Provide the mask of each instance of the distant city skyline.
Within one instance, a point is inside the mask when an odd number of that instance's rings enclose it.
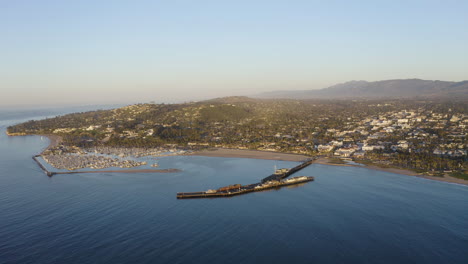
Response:
[[[468,79],[468,16],[468,1],[393,1],[389,2],[363,1],[198,1],[28,1],[1,1],[0,6],[0,89],[0,106],[119,104],[142,102],[177,102],[235,95],[250,95],[267,91],[317,89],[353,80],[371,81],[414,78],[430,80],[459,81]]]

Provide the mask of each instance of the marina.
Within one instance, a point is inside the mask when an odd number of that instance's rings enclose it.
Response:
[[[72,174],[93,173],[173,173],[181,171],[178,169],[173,168],[163,169],[139,169],[117,170],[100,170],[78,171],[67,171],[61,172],[51,171],[46,168],[40,161],[38,158],[44,156],[40,155],[34,155],[32,158],[44,172],[47,176],[52,177],[53,175],[62,174]],[[156,166],[151,166],[154,167]]]

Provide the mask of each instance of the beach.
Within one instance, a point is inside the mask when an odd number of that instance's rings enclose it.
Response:
[[[198,151],[191,154],[192,155],[211,157],[216,157],[239,158],[264,159],[269,160],[275,160],[290,161],[299,162],[311,157],[308,156],[297,154],[284,153],[268,151],[249,150],[233,149],[226,149],[218,148],[216,149],[211,149]]]
[[[49,140],[49,144],[41,153],[41,154],[45,152],[47,150],[57,147],[62,141],[62,137],[57,135],[49,134],[45,134],[43,135],[38,135],[40,136],[47,137]]]

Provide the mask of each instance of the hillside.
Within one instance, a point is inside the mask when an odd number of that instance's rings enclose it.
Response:
[[[262,98],[280,98],[303,99],[364,99],[403,98],[436,99],[468,99],[468,81],[457,82],[437,81],[414,79],[404,79],[400,80],[388,80],[372,82],[362,81],[352,81],[317,90],[303,90],[281,91],[276,91],[259,94],[257,97]]]

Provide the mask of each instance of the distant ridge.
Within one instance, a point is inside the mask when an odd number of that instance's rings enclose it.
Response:
[[[398,79],[394,80],[388,80],[371,82],[363,81],[352,81],[331,86],[327,88],[314,90],[273,91],[260,94],[254,97],[261,98],[279,98],[302,99],[338,99],[367,98],[371,99],[384,98],[410,98],[433,99],[443,98],[454,99],[468,99],[468,81],[455,82],[443,81],[436,81],[416,79]]]

